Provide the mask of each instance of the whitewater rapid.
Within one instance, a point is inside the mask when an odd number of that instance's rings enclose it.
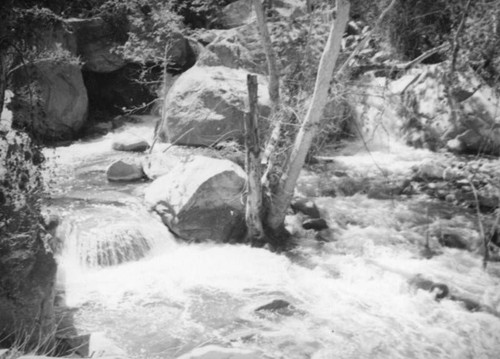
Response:
[[[59,259],[60,281],[64,284],[67,304],[78,309],[75,313],[75,325],[82,332],[103,332],[132,358],[176,358],[194,348],[210,344],[256,350],[264,358],[497,358],[500,351],[500,318],[485,312],[469,312],[458,302],[445,299],[437,303],[431,293],[413,288],[407,282],[412,275],[420,274],[432,280],[445,283],[457,293],[500,311],[500,266],[492,262],[485,272],[479,254],[444,247],[441,254],[425,260],[418,254],[426,239],[425,231],[445,223],[455,225],[473,236],[474,218],[468,212],[447,208],[454,216],[440,217],[443,204],[422,196],[402,199],[376,200],[360,194],[349,197],[319,197],[314,200],[332,229],[335,241],[326,244],[315,241],[313,232],[296,229],[298,247],[288,254],[278,254],[244,245],[180,243],[141,202],[141,195],[147,184],[121,185],[107,183],[104,170],[114,160],[125,156],[111,149],[112,133],[96,140],[79,142],[67,147],[47,151],[54,190],[47,208],[64,216],[59,232],[65,242]],[[363,150],[336,157],[336,164],[361,173],[377,172],[382,168],[390,174],[407,173],[416,162],[437,154],[401,146],[368,154]],[[148,250],[139,257],[102,266],[90,255],[111,243],[126,243],[129,237],[143,237]],[[254,311],[259,307],[276,299],[286,300],[294,307],[291,315]],[[320,183],[313,173],[304,171],[297,194],[309,194]],[[144,122],[125,129],[150,136],[152,125]]]

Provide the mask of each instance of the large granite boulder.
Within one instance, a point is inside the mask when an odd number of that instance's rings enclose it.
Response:
[[[83,61],[85,70],[100,72],[111,72],[117,70],[125,65],[125,61],[122,57],[111,51],[115,46],[123,44],[126,40],[127,31],[120,33],[109,23],[100,17],[84,19],[71,18],[65,21],[73,30],[75,34],[77,43],[77,52]]]
[[[244,217],[245,205],[244,195],[245,183],[245,174],[243,170],[231,161],[199,156],[193,156],[185,160],[167,174],[156,179],[145,192],[145,200],[155,211],[159,213],[164,223],[178,236],[189,241],[202,241],[211,240],[219,242],[232,242],[241,240],[246,230]]]
[[[247,75],[246,71],[221,67],[205,67],[195,66],[180,76],[171,88],[165,98],[163,118],[157,130],[161,140],[182,145],[209,146],[227,139],[235,139],[242,142],[244,127],[244,118],[247,107],[248,97],[246,79]],[[259,77],[259,105],[260,115],[264,117],[269,114],[270,104],[266,81],[263,77]]]
[[[17,70],[14,75],[14,97],[11,104],[14,116],[14,123],[19,127],[32,129],[35,134],[48,141],[70,139],[74,138],[83,126],[87,118],[88,102],[87,92],[83,82],[82,75],[78,64],[62,61],[44,60],[34,64],[25,66]]]

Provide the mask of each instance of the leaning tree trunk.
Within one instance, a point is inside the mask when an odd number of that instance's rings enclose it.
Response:
[[[303,123],[296,138],[290,157],[285,166],[279,186],[277,186],[273,194],[268,214],[265,222],[271,231],[279,231],[284,222],[286,211],[290,204],[299,174],[304,164],[307,153],[319,126],[323,111],[328,99],[328,92],[335,65],[341,49],[341,44],[346,25],[349,17],[350,0],[337,0],[337,12],[336,19],[331,28],[330,33],[321,58],[316,79],[315,87],[311,103]]]

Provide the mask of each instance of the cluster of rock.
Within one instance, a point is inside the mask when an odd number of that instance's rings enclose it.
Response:
[[[45,30],[37,44],[37,52],[50,54],[46,59],[38,60],[16,68],[12,76],[15,96],[10,107],[14,110],[15,121],[21,126],[26,126],[39,138],[47,142],[76,139],[88,123],[89,105],[94,108],[106,108],[112,113],[149,102],[155,98],[144,86],[137,84],[133,77],[138,70],[139,65],[132,63],[116,53],[113,49],[126,41],[122,34],[117,34],[112,25],[100,17],[85,19],[73,18],[55,21],[51,28]],[[179,38],[173,43],[178,47],[175,58],[168,60],[185,69],[195,61],[193,52],[186,38],[179,34],[173,34]]]

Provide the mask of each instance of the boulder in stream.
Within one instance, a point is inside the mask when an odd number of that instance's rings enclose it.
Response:
[[[312,200],[308,198],[294,198],[291,203],[291,207],[292,209],[295,213],[300,212],[308,216],[313,219],[317,219],[320,218],[320,214],[319,210],[313,200]]]
[[[149,143],[142,138],[132,134],[123,134],[114,139],[112,145],[112,149],[120,151],[143,152],[149,148]]]
[[[106,172],[107,177],[109,181],[121,182],[136,181],[141,179],[144,177],[144,173],[142,169],[139,165],[126,163],[120,159],[109,166]]]
[[[159,213],[164,223],[178,236],[189,241],[200,241],[213,240],[219,242],[232,242],[240,240],[243,236],[246,230],[244,218],[245,204],[244,194],[246,174],[240,167],[228,160],[215,159],[202,156],[193,156],[185,160],[174,168],[167,174],[156,179],[145,192],[145,200],[155,211]]]
[[[312,219],[307,219],[303,221],[302,226],[303,228],[308,230],[311,229],[316,231],[320,231],[328,228],[328,225],[326,221],[322,218],[310,218]]]

